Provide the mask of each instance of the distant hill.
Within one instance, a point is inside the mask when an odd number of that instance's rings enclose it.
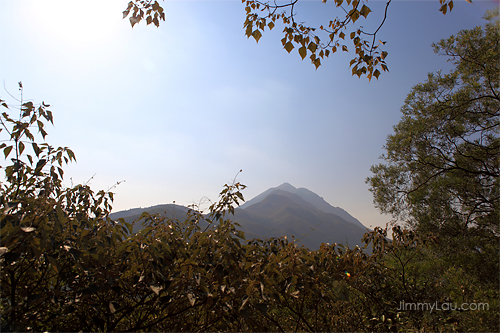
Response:
[[[286,183],[275,188],[271,188],[247,202],[235,210],[235,215],[231,219],[240,224],[247,240],[255,238],[267,239],[273,237],[287,236],[291,240],[292,236],[302,245],[312,250],[318,249],[322,243],[337,243],[346,244],[350,246],[361,245],[361,240],[367,229],[356,219],[344,210],[338,207],[333,207],[318,195],[304,188],[297,189],[290,184]],[[184,219],[189,208],[178,205],[169,204],[143,208],[138,208],[109,214],[112,219],[124,218],[128,222],[138,219],[144,211],[154,214],[158,214],[170,218]],[[134,228],[134,232],[140,230],[140,222]]]
[[[122,217],[126,222],[131,223],[136,220],[138,220],[143,212],[147,212],[151,214],[159,214],[168,218],[172,219],[176,219],[183,220],[187,214],[188,208],[180,205],[170,204],[163,204],[149,207],[141,208],[135,208],[128,210],[116,212],[109,215],[111,219],[116,220]],[[141,228],[141,223],[136,223],[133,229],[133,232],[138,232]]]
[[[305,188],[296,188],[288,183],[285,183],[275,188],[271,188],[258,195],[252,199],[244,203],[240,208],[245,209],[263,200],[269,195],[274,192],[279,191],[283,191],[295,194],[318,209],[324,212],[334,214],[344,219],[345,221],[350,222],[361,227],[365,228],[365,226],[358,220],[352,216],[342,208],[332,206],[321,197],[315,193]]]

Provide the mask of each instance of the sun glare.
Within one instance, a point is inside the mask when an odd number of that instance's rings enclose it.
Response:
[[[30,17],[34,18],[32,23],[39,34],[43,35],[44,38],[56,43],[79,48],[103,43],[117,33],[118,24],[122,24],[121,19],[121,7],[125,6],[127,2],[112,0],[35,0],[30,2],[28,9],[31,13]]]

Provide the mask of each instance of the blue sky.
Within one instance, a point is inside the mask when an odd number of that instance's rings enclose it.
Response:
[[[0,0],[0,78],[2,82],[0,98],[13,102],[6,91],[17,96],[17,82],[23,81],[25,99],[50,103],[56,126],[49,128],[47,141],[54,146],[68,146],[75,152],[78,162],[66,167],[66,184],[89,182],[94,190],[107,189],[119,181],[126,180],[115,189],[115,210],[174,202],[186,205],[199,202],[205,197],[215,200],[223,185],[231,181],[241,168],[238,180],[247,185],[244,195],[249,199],[269,188],[288,182],[297,187],[305,187],[324,197],[330,204],[344,208],[367,226],[383,225],[391,219],[375,210],[365,181],[371,165],[379,163],[385,141],[400,117],[400,109],[412,86],[425,80],[428,72],[451,69],[446,59],[433,53],[431,44],[465,29],[485,24],[482,18],[486,10],[498,6],[498,1],[476,1],[472,4],[456,0],[454,11],[444,16],[439,10],[439,1],[394,1],[389,8],[388,19],[378,35],[387,42],[389,73],[383,73],[378,80],[352,77],[348,63],[353,54],[333,54],[317,71],[307,60],[303,61],[295,50],[289,55],[281,46],[281,25],[265,33],[259,43],[243,36],[244,8],[240,1],[164,1],[166,19],[159,28],[142,24],[132,29],[121,13],[126,8],[127,0],[52,0]],[[320,0],[303,0],[298,9],[299,20],[320,24],[340,14],[331,3],[322,4]],[[382,16],[383,1],[368,1],[373,11],[362,24],[366,27],[375,26]]]

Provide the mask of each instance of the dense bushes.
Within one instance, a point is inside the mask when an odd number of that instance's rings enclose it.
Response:
[[[44,121],[52,121],[52,115],[44,104],[37,108],[31,103],[23,103],[19,120],[12,120],[6,112],[2,116],[3,129],[11,138],[2,145],[6,159],[13,151],[13,163],[5,168],[6,178],[1,189],[1,323],[3,331],[353,331],[367,330],[392,331],[413,329],[436,330],[498,330],[498,291],[491,286],[487,289],[464,272],[446,263],[433,248],[435,242],[432,237],[423,237],[397,227],[393,228],[393,241],[387,239],[387,229],[378,228],[364,237],[372,251],[325,244],[317,251],[311,251],[285,239],[253,240],[246,242],[238,226],[230,221],[230,212],[242,198],[243,185],[236,183],[225,186],[207,218],[192,209],[186,220],[181,221],[145,214],[141,218],[144,227],[136,234],[131,233],[132,226],[123,220],[113,221],[108,217],[114,195],[102,191],[95,194],[86,184],[67,188],[62,185],[62,165],[76,157],[68,148],[54,148],[46,144],[37,145],[30,131],[32,125],[43,131]],[[489,302],[489,311],[399,311],[401,302],[473,302]],[[33,155],[26,154],[27,147],[33,148]]]

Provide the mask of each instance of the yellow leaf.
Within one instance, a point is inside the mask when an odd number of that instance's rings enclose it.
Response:
[[[256,41],[257,43],[259,40],[262,36],[261,32],[259,30],[255,30],[252,34],[252,35]]]
[[[155,293],[158,295],[159,295],[160,291],[164,288],[156,286],[152,285],[150,285],[150,289]]]
[[[310,51],[314,53],[316,51],[317,47],[318,46],[314,43],[313,42],[309,43],[308,47],[307,47]]]
[[[319,67],[321,64],[320,58],[317,58],[313,61],[312,61],[316,68],[316,69],[319,68]]]
[[[362,10],[361,8],[360,14],[364,16],[366,19],[367,15],[371,12],[371,9],[365,5],[363,5]]]
[[[132,27],[140,21],[141,20],[137,17],[132,16],[132,17],[129,18],[129,20],[131,24]]]
[[[303,46],[301,47],[300,47],[298,51],[302,59],[304,59],[306,57],[307,53],[307,49]]]
[[[194,307],[194,305],[196,301],[196,299],[194,295],[190,293],[189,292],[187,296],[189,301],[192,307],[193,305]]]
[[[441,10],[443,14],[446,14],[447,10],[447,8],[448,8],[446,4],[444,4],[444,6],[443,4],[439,10],[440,12]]]
[[[33,232],[35,229],[36,228],[30,227],[21,227],[21,230],[27,233]]]

